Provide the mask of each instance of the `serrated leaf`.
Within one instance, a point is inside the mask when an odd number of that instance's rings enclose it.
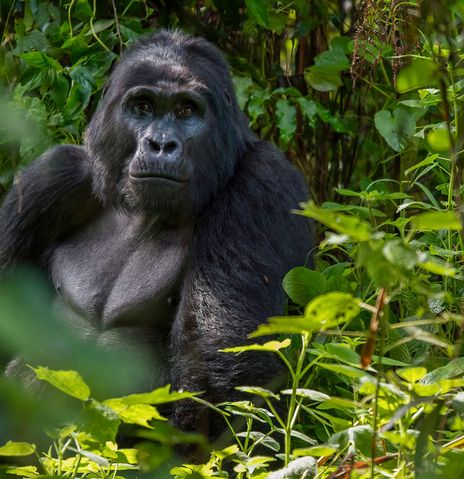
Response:
[[[35,373],[38,379],[43,380],[65,393],[80,400],[85,401],[90,398],[90,389],[77,371],[69,370],[51,370],[45,367],[40,367],[36,368],[31,368]]]
[[[27,456],[35,453],[36,449],[36,445],[24,442],[17,442],[9,441],[4,445],[0,447],[0,456]]]
[[[282,141],[286,144],[290,142],[294,136],[296,129],[296,108],[292,105],[286,100],[281,99],[276,102],[276,110],[277,126],[279,129],[279,134]]]
[[[322,274],[304,267],[296,267],[286,274],[282,282],[284,290],[294,303],[304,306],[313,298],[327,291],[327,280]]]
[[[123,422],[130,424],[134,424],[149,428],[150,428],[149,421],[154,420],[167,420],[158,411],[155,407],[147,404],[137,404],[127,405],[122,399],[113,399],[107,400],[103,403],[115,412]]]

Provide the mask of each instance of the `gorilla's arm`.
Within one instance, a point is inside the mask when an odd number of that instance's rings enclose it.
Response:
[[[234,396],[232,388],[237,385],[264,385],[272,380],[279,368],[275,363],[275,355],[242,353],[238,356],[217,352],[221,348],[247,343],[247,335],[268,317],[282,312],[284,297],[281,286],[282,277],[293,267],[306,264],[306,258],[302,252],[310,252],[312,242],[309,222],[304,218],[289,212],[308,198],[307,190],[301,177],[276,148],[267,143],[258,143],[240,160],[236,174],[198,224],[192,269],[186,280],[178,313],[173,328],[173,385],[178,388],[206,390],[208,399],[214,402],[229,396],[231,401]],[[177,411],[175,419],[185,426],[185,421],[192,421],[186,427],[194,427],[195,411],[188,420],[186,411]]]
[[[88,217],[98,204],[91,193],[91,179],[89,162],[84,148],[75,146],[64,145],[53,148],[42,155],[29,167],[21,172],[15,185],[6,197],[0,211],[0,271],[21,262],[40,263],[44,252],[56,239],[72,230]]]

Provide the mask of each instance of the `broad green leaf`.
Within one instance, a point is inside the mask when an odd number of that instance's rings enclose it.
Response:
[[[308,448],[302,448],[293,450],[293,456],[302,456],[323,457],[327,457],[333,455],[338,449],[334,447],[328,446],[315,446]]]
[[[250,19],[251,19],[261,26],[266,27],[268,24],[269,19],[268,12],[268,8],[266,0],[245,0],[246,8],[247,6],[246,12]]]
[[[346,363],[350,364],[359,365],[360,363],[360,355],[355,351],[351,349],[346,345],[341,344],[339,343],[333,342],[331,343],[326,343],[325,347],[327,351],[333,358]]]
[[[464,357],[460,357],[452,360],[444,366],[435,369],[427,374],[421,378],[420,382],[423,384],[427,384],[434,383],[440,380],[447,379],[455,377],[464,375]]]
[[[24,53],[19,56],[29,65],[34,68],[39,69],[49,69],[58,71],[62,71],[62,66],[56,60],[41,52],[27,52],[29,53]]]
[[[438,129],[433,129],[429,131],[426,135],[426,140],[428,144],[432,150],[441,152],[445,152],[449,151],[451,146],[450,135],[448,129],[444,128],[436,128]]]
[[[294,303],[304,306],[313,298],[327,291],[327,280],[322,274],[304,267],[296,267],[286,274],[283,280],[283,286],[284,290]]]
[[[441,390],[440,385],[435,383],[433,384],[426,384],[416,383],[418,384],[414,384],[414,386],[413,391],[419,396],[423,397],[432,396],[438,394]]]
[[[315,58],[315,64],[305,70],[304,75],[306,81],[310,86],[319,91],[334,91],[338,89],[338,87],[343,85],[340,75],[341,72],[349,67],[350,63],[344,52],[340,49],[332,49],[322,53]]]
[[[39,477],[39,473],[36,466],[23,466],[21,467],[15,467],[9,468],[6,470],[7,474],[14,475],[18,476],[22,478],[35,478]],[[10,479],[12,479],[10,475]]]
[[[235,388],[239,391],[244,392],[255,395],[265,398],[273,398],[278,400],[279,396],[271,391],[263,388],[258,387],[240,386],[242,387],[237,387]]]
[[[80,430],[91,436],[95,440],[101,443],[109,441],[113,442],[116,441],[116,435],[121,422],[115,411],[109,407],[104,405],[97,401],[92,400],[85,403],[83,413],[83,419],[79,426]],[[62,431],[70,436],[74,431],[73,429],[66,431]]]
[[[396,88],[398,92],[402,93],[419,88],[428,87],[437,84],[439,76],[438,75],[439,67],[431,58],[415,58],[411,64],[401,69],[397,76],[396,83]]]
[[[109,399],[104,402],[105,406],[111,408],[120,418],[124,422],[130,424],[136,424],[145,427],[150,428],[149,421],[154,420],[166,420],[158,411],[155,407],[147,404],[137,404],[127,405],[122,399]]]
[[[89,36],[94,34],[93,33],[97,34],[107,29],[114,24],[115,20],[113,19],[100,19],[93,23],[93,32],[91,27],[85,34],[85,36]]]
[[[401,108],[397,108],[393,111],[393,115],[389,110],[382,110],[376,113],[374,120],[376,128],[391,148],[398,152],[402,151],[406,148],[409,139],[414,133],[416,123],[414,117]]]
[[[0,456],[28,456],[35,453],[36,449],[36,445],[24,442],[15,442],[9,441],[4,445],[0,447]]]
[[[239,353],[247,351],[264,351],[275,352],[281,349],[289,347],[292,341],[288,338],[282,341],[270,341],[263,344],[254,344],[234,347],[222,349],[219,351],[230,353]]]
[[[118,398],[111,399],[104,401],[105,406],[111,401],[116,401],[114,404],[136,405],[141,404],[150,404],[152,405],[163,404],[176,401],[183,399],[189,399],[200,394],[199,392],[171,391],[170,384],[164,386],[147,393],[142,393],[134,394]]]
[[[429,260],[421,261],[418,264],[418,266],[427,271],[431,273],[447,277],[454,277],[458,271],[449,263],[445,263],[445,262],[430,258]]]
[[[276,111],[277,125],[279,129],[280,139],[286,144],[290,142],[294,136],[296,129],[296,108],[292,105],[286,100],[281,99],[276,102]]]
[[[320,363],[319,362],[318,367],[329,370],[333,372],[338,375],[343,375],[349,377],[353,379],[360,379],[365,377],[369,375],[363,370],[351,366],[338,364]]]
[[[446,229],[460,231],[462,226],[456,214],[452,211],[436,211],[434,212],[428,212],[417,215],[413,217],[411,222],[416,229],[420,231],[425,231]]]
[[[340,75],[340,71],[334,69],[329,66],[319,66],[315,65],[305,69],[304,76],[305,80],[310,86],[316,90],[325,92],[328,91],[336,91],[339,87],[343,85]]]
[[[329,228],[339,233],[347,235],[358,241],[366,241],[370,239],[371,233],[371,228],[369,224],[355,216],[347,214],[335,212],[318,207],[313,202],[309,202],[302,205],[303,211],[297,210],[296,213],[315,219]]]
[[[312,401],[321,402],[326,401],[331,399],[330,396],[324,393],[314,390],[303,388],[298,388],[294,391],[296,396],[312,400]],[[287,389],[281,391],[282,394],[287,395],[293,395],[293,389]]]
[[[351,295],[347,293],[335,292],[331,292],[319,296],[314,299],[307,305],[303,316],[293,316],[271,317],[267,324],[260,325],[256,331],[252,333],[249,337],[256,337],[271,334],[295,334],[310,333],[331,328],[343,323],[348,322],[358,315],[360,311],[357,300]]]
[[[36,368],[31,368],[35,373],[38,379],[43,380],[47,382],[56,388],[69,395],[86,402],[90,397],[90,389],[78,372],[70,370],[69,371],[57,370],[51,370],[45,367],[40,367]]]
[[[409,383],[412,384],[418,381],[424,377],[427,373],[426,367],[410,367],[408,368],[401,368],[396,370],[397,375]]]

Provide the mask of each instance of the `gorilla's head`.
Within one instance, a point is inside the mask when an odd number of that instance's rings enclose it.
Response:
[[[254,139],[238,106],[227,63],[218,49],[203,39],[190,37],[181,33],[162,30],[152,37],[141,39],[125,53],[109,79],[103,98],[86,132],[86,145],[95,168],[94,190],[103,202],[146,215],[162,215],[175,222],[197,213],[213,195],[223,188],[233,174],[237,160]]]

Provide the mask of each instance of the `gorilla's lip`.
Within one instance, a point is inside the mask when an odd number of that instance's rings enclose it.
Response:
[[[176,183],[185,183],[189,181],[189,178],[172,175],[170,174],[154,172],[130,172],[129,175],[130,180],[138,182],[148,182],[152,181],[163,180]]]

